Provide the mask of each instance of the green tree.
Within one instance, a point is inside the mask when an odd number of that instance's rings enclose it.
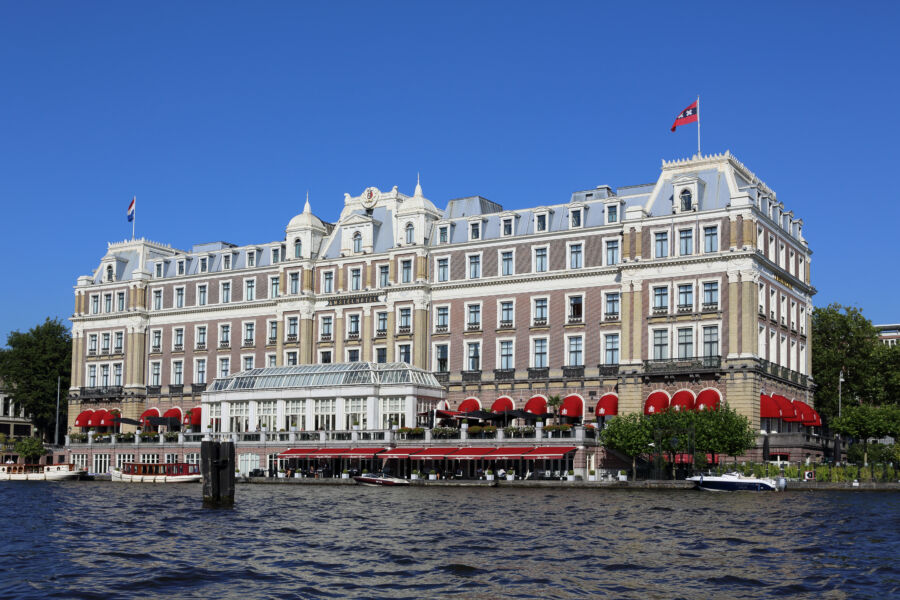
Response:
[[[48,453],[42,442],[39,438],[29,437],[18,440],[15,444],[15,450],[23,459],[26,464],[32,463],[36,463],[38,459]]]
[[[656,450],[666,456],[671,468],[671,475],[674,480],[676,467],[675,454],[691,453],[693,449],[693,443],[696,413],[692,411],[685,411],[667,410],[662,412],[644,416],[651,430]]]
[[[69,389],[72,345],[70,333],[62,320],[49,319],[25,333],[14,331],[9,334],[7,340],[8,348],[0,350],[0,378],[17,405],[23,407],[39,431],[44,434],[51,433],[56,420],[57,376],[61,378],[60,389],[64,392]],[[65,422],[65,399],[60,404],[60,421]]]
[[[547,406],[552,409],[556,423],[559,424],[559,408],[562,403],[562,398],[558,395],[555,395],[548,397]]]
[[[723,403],[715,410],[698,411],[698,419],[708,419],[711,423],[711,427],[715,432],[713,448],[712,452],[728,455],[736,458],[755,446],[756,442],[756,433],[751,426],[749,419],[730,407],[727,403]]]
[[[879,407],[864,404],[856,406],[850,405],[843,410],[841,418],[835,418],[831,424],[831,428],[839,434],[846,435],[863,445],[863,463],[868,464],[868,440],[872,438],[879,438],[889,435],[897,435],[900,427],[900,411],[897,407],[892,405]]]
[[[838,415],[838,379],[842,369],[844,380],[841,389],[842,402],[844,406],[858,398],[861,402],[878,403],[883,400],[884,390],[880,373],[879,359],[882,355],[876,329],[858,308],[832,304],[824,308],[814,308],[812,315],[812,372],[818,385],[815,398],[815,405],[820,414],[829,422]]]
[[[652,431],[649,421],[637,412],[612,418],[601,434],[601,440],[604,446],[623,453],[632,458],[632,477],[636,477],[636,461],[638,456],[648,451],[653,440]]]

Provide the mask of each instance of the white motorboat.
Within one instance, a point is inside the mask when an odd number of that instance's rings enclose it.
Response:
[[[353,477],[357,484],[372,486],[406,486],[410,485],[409,480],[397,478],[388,475],[377,473],[368,473]]]
[[[77,479],[86,474],[86,470],[78,468],[73,464],[35,465],[3,464],[0,467],[0,481],[47,481]]]
[[[111,480],[132,483],[180,483],[197,482],[203,480],[199,464],[180,463],[156,464],[144,463],[125,463],[121,469],[111,469]]]
[[[697,475],[686,479],[695,482],[698,489],[709,491],[779,491],[785,487],[783,478],[778,481],[771,478],[759,478],[752,476],[745,476],[736,472],[729,472],[718,476],[708,475]]]

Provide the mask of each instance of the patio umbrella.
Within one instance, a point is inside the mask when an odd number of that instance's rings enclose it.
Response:
[[[113,418],[112,422],[116,423],[132,425],[142,425],[141,421],[133,419],[121,417]]]
[[[492,420],[496,417],[495,413],[490,412],[481,410],[477,410],[475,411],[471,411],[463,414],[465,418],[470,418],[482,420]]]

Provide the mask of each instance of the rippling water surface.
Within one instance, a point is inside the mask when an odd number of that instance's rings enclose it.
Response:
[[[106,482],[0,482],[0,521],[4,524],[0,553],[0,598],[301,598],[348,597],[571,598],[590,596],[618,598],[753,598],[766,597],[883,598],[900,595],[900,578],[896,566],[900,550],[900,495],[889,493],[820,493],[712,494],[699,492],[483,488],[424,488],[388,489],[350,486],[240,485],[234,510],[202,509],[200,485],[129,485]]]

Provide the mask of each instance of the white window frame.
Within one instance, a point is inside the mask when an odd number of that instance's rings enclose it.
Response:
[[[531,266],[531,271],[533,274],[540,273],[546,273],[550,272],[550,251],[549,244],[538,245],[532,246],[531,259],[532,257]],[[536,258],[538,250],[543,250],[546,252],[545,259],[546,262],[544,270],[539,271],[537,268]]]
[[[467,222],[467,237],[468,241],[480,241],[484,239],[484,222],[483,218],[479,217],[480,218],[469,219]],[[478,236],[472,237],[473,225],[478,225]]]
[[[546,300],[547,310],[547,316],[545,317],[548,327],[550,322],[551,306],[549,295],[538,295],[529,297],[531,319],[530,317],[529,324],[532,327],[536,318],[536,301],[541,299]]]
[[[569,208],[569,229],[572,230],[583,229],[585,221],[586,211],[584,206],[577,206]],[[573,213],[580,213],[580,225],[573,225]]]
[[[465,280],[475,280],[484,278],[484,269],[483,252],[478,251],[476,252],[467,252],[465,255],[466,259],[465,266]],[[475,256],[477,256],[479,260],[479,273],[477,277],[471,277],[471,271],[470,258]]]
[[[222,304],[229,303],[233,302],[233,292],[234,292],[232,284],[234,282],[230,281],[219,281],[219,303]],[[229,290],[228,294],[228,298],[229,299],[225,300],[224,295],[224,288],[227,283]]]
[[[585,352],[586,344],[586,335],[582,332],[572,332],[574,333],[564,334],[564,340],[565,338],[563,353],[564,351],[564,362],[565,366],[574,367],[585,367],[586,350]],[[571,350],[570,345],[570,340],[574,338],[581,338],[581,364],[571,364],[570,359]],[[549,359],[549,353],[548,355],[548,361]]]
[[[335,287],[336,286],[335,271],[334,269],[326,269],[321,271],[320,276],[320,285],[321,293],[325,294],[329,294],[334,293]],[[326,290],[326,277],[327,273],[331,275],[331,290]]]
[[[256,277],[249,277],[243,279],[243,302],[248,302],[255,301],[258,295],[256,287]],[[249,294],[248,291],[249,289],[248,284],[252,281],[253,298],[248,298]]]
[[[193,357],[193,366],[192,377],[193,383],[198,384],[202,384],[207,383],[208,377],[208,361],[207,357],[204,356],[200,357]],[[200,373],[199,366],[198,366],[200,361],[203,361],[204,365],[203,373],[204,381],[197,381]]]
[[[182,357],[170,359],[169,385],[184,385],[185,375],[185,371],[184,360]],[[175,380],[176,377],[175,368],[176,363],[180,363],[181,367],[180,382]]]
[[[269,299],[274,299],[280,297],[282,294],[282,278],[279,274],[268,276],[268,293]],[[276,280],[278,281],[278,289],[274,289],[273,285]]]
[[[484,319],[483,302],[479,300],[480,301],[469,301],[464,303],[464,315],[465,325],[468,330],[469,323],[469,319],[470,307],[474,306],[478,306],[478,330],[482,329],[484,325]]]
[[[452,344],[450,339],[442,339],[432,342],[432,350],[431,354],[432,360],[432,370],[435,372],[449,373],[451,370]],[[437,351],[438,346],[447,346],[447,371],[439,371],[437,362],[438,358]]]
[[[463,342],[463,371],[471,371],[469,360],[469,344],[478,344],[478,358],[479,362],[478,367],[478,371],[484,371],[485,364],[484,361],[484,344],[482,338],[470,338],[466,337]]]
[[[440,283],[450,282],[451,270],[451,255],[447,254],[447,255],[436,256],[434,259],[434,264],[435,282]],[[447,261],[447,275],[446,279],[440,279],[440,261],[445,260]]]
[[[620,330],[616,329],[616,330],[603,331],[601,335],[600,363],[604,365],[617,365],[621,363],[622,359],[621,349],[622,343],[622,336]],[[616,350],[618,359],[616,363],[607,362],[607,338],[613,335],[617,336],[618,342]]]
[[[566,242],[566,270],[581,270],[585,268],[586,246],[586,242],[582,239],[577,239]],[[572,257],[572,246],[580,246],[580,266],[576,267],[571,267]]]
[[[209,287],[208,283],[205,282],[196,284],[195,289],[195,300],[197,306],[206,306],[209,302],[210,297],[209,294]],[[205,297],[203,302],[201,304],[201,289],[205,287]]]
[[[163,328],[155,328],[150,330],[150,340],[151,352],[154,348],[158,348],[161,352],[163,341]],[[160,342],[159,346],[153,346],[154,335],[158,332],[159,334],[159,338]]]
[[[163,378],[162,367],[162,360],[153,360],[149,361],[148,368],[148,377],[149,385],[155,387],[161,386]],[[154,374],[154,366],[159,369],[158,373]],[[154,375],[158,375],[158,379],[154,380]]]
[[[497,252],[497,276],[504,277],[516,276],[516,249],[513,247],[506,247],[504,248],[499,248]],[[512,253],[512,262],[511,260],[512,269],[511,273],[506,276],[503,272],[503,254],[507,252]]]
[[[398,282],[401,284],[410,284],[414,283],[416,279],[415,266],[415,262],[414,258],[407,257],[403,257],[397,259],[397,268]],[[404,281],[403,277],[404,263],[409,262],[409,281]]]
[[[602,258],[604,266],[615,266],[622,263],[623,251],[621,240],[618,236],[609,236],[602,239]],[[609,262],[609,242],[616,242],[617,251],[616,262],[612,263]]]
[[[534,233],[545,233],[549,232],[551,227],[550,211],[545,209],[543,210],[535,211],[533,214],[533,229]],[[538,227],[538,219],[539,215],[544,217],[545,228],[541,230]]]
[[[515,236],[516,232],[516,219],[512,216],[505,216],[500,218],[500,237],[506,238]],[[504,234],[504,225],[508,220],[511,225],[509,234]]]
[[[681,226],[676,226],[677,240],[677,254],[674,255],[680,257],[687,256],[693,256],[697,254],[697,235],[695,226],[693,225],[687,227]],[[691,253],[682,253],[681,234],[684,231],[691,231]]]
[[[363,287],[363,269],[362,265],[357,267],[351,267],[348,269],[349,291],[361,291]],[[354,272],[357,276],[357,279],[354,283]]]
[[[700,226],[702,232],[703,254],[713,254],[721,251],[721,228],[719,223],[705,223]],[[716,234],[716,248],[713,250],[706,250],[706,230],[710,228],[715,229]]]
[[[438,322],[438,317],[439,309],[446,308],[447,310],[447,323],[446,325],[447,329],[446,333],[450,331],[451,317],[452,310],[451,309],[451,304],[437,304],[433,306],[433,315],[434,331],[437,332],[437,328],[440,326]]]
[[[395,342],[395,354],[394,354],[396,362],[401,362],[400,349],[401,346],[409,346],[409,359],[408,364],[412,364],[414,356],[414,344],[413,340],[405,340],[403,341]]]
[[[495,369],[504,369],[502,362],[501,346],[503,342],[510,342],[512,350],[511,360],[512,366],[508,368],[515,369],[516,363],[516,337],[498,337],[495,341]]]
[[[512,327],[515,328],[516,324],[516,297],[504,297],[496,300],[496,308],[497,326],[499,329],[502,319],[502,304],[505,302],[512,302]]]
[[[529,335],[529,368],[550,368],[550,340],[548,335],[544,334],[537,335]],[[537,367],[535,363],[536,352],[535,343],[537,340],[541,340],[545,342],[546,365],[542,367]]]

